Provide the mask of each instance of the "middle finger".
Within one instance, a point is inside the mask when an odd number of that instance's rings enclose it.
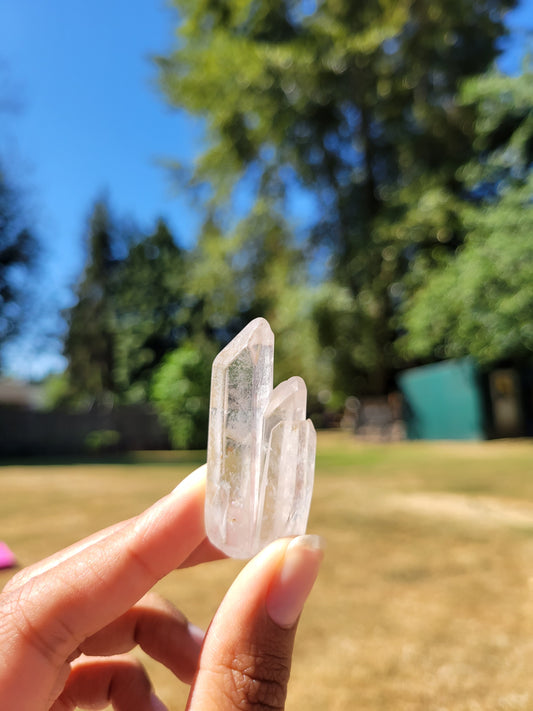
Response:
[[[203,631],[188,622],[187,618],[169,602],[155,593],[148,593],[127,612],[86,640],[79,646],[79,651],[88,656],[103,656],[121,654],[129,651],[138,645],[153,659],[163,664],[185,683],[191,683],[195,674],[204,636]]]

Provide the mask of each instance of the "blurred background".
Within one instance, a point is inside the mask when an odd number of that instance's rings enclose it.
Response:
[[[65,450],[193,448],[204,446],[211,358],[254,316],[266,316],[276,334],[276,382],[297,372],[308,382],[310,412],[318,427],[344,426],[370,438],[481,438],[533,434],[533,254],[531,197],[533,144],[531,39],[533,12],[532,0],[432,2],[223,2],[141,1],[133,14],[126,2],[82,4],[59,0],[46,7],[25,0],[0,7],[0,451],[11,454]]]
[[[16,567],[29,564],[98,529],[137,513],[204,461],[212,358],[252,317],[267,317],[276,336],[275,381],[301,374],[308,386],[308,411],[319,431],[315,485],[309,528],[328,541],[324,567],[300,623],[287,709],[385,711],[516,711],[533,708],[533,476],[533,0],[146,0],[17,2],[0,2],[0,569],[0,587]],[[205,627],[242,563],[227,559],[170,575],[157,589]],[[169,711],[183,709],[188,690],[138,651]]]

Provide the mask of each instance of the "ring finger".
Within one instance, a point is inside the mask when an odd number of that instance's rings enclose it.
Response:
[[[103,709],[112,703],[114,711],[165,711],[166,708],[153,692],[150,681],[141,663],[127,655],[99,658],[82,656],[73,663],[71,673],[62,693],[49,711],[73,711],[77,708],[88,709]]]

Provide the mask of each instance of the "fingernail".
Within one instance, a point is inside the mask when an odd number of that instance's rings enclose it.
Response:
[[[202,647],[205,637],[205,631],[193,624],[188,623],[188,631],[189,635],[198,646],[200,648]]]
[[[150,711],[168,711],[167,707],[163,703],[152,691],[149,701],[149,705]]]
[[[266,599],[266,606],[268,614],[275,623],[284,628],[290,628],[295,624],[302,611],[303,607],[316,579],[324,553],[323,541],[319,536],[311,535],[305,535],[293,539],[287,547],[280,571],[271,584]]]

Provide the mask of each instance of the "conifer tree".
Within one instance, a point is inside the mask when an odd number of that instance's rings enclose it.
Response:
[[[21,195],[11,183],[0,161],[0,347],[17,333],[25,316],[25,307],[24,278],[28,273],[28,269],[34,264],[37,253],[37,243],[28,226],[21,201]]]
[[[86,403],[112,406],[117,393],[115,374],[115,317],[113,299],[116,288],[115,273],[119,263],[113,252],[114,230],[108,206],[105,201],[99,201],[95,205],[89,221],[87,239],[87,263],[75,294],[76,302],[66,315],[67,329],[64,345],[64,354],[68,360],[67,375],[71,391],[70,396],[75,400],[80,399]]]

